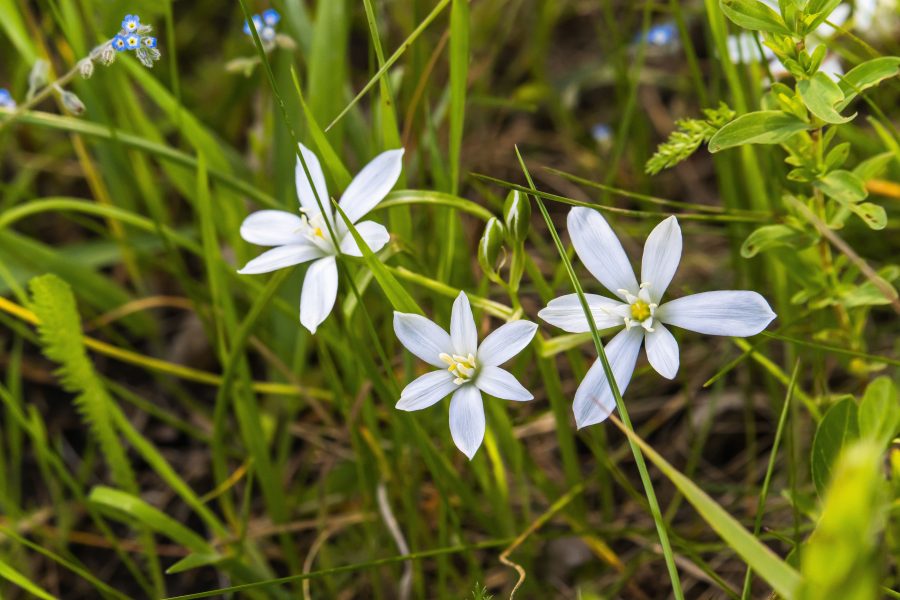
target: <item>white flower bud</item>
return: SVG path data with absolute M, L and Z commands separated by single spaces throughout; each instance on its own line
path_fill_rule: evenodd
M 81 60 L 78 64 L 79 72 L 83 79 L 89 79 L 93 74 L 94 70 L 94 66 L 93 62 L 90 58 L 86 58 Z

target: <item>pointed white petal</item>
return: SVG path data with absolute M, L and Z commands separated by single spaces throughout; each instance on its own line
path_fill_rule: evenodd
M 449 419 L 452 438 L 457 447 L 471 460 L 482 443 L 485 432 L 485 418 L 481 393 L 473 384 L 464 384 L 454 393 L 450 404 Z
M 649 292 L 653 302 L 658 303 L 669 285 L 678 267 L 682 251 L 682 237 L 680 227 L 675 216 L 670 216 L 655 227 L 648 237 L 643 251 L 641 274 L 641 283 L 650 283 Z
M 322 256 L 321 250 L 313 245 L 304 243 L 276 247 L 263 253 L 250 261 L 238 272 L 242 274 L 256 274 L 265 273 L 306 262 Z
M 356 230 L 373 252 L 377 252 L 385 246 L 390 239 L 390 235 L 384 226 L 373 221 L 364 221 L 355 225 Z M 353 235 L 348 231 L 344 236 L 341 242 L 341 251 L 347 255 L 359 257 L 363 255 L 359 248 Z
M 388 194 L 399 178 L 402 168 L 402 158 L 404 151 L 403 148 L 384 152 L 376 157 L 362 169 L 358 175 L 353 179 L 345 191 L 340 201 L 340 206 L 352 223 L 356 222 L 370 211 Z
M 434 366 L 447 368 L 447 365 L 438 357 L 442 353 L 452 353 L 453 349 L 449 334 L 435 323 L 420 315 L 409 313 L 395 312 L 393 321 L 395 333 L 403 345 L 418 358 Z
M 570 333 L 584 333 L 590 331 L 589 325 L 577 294 L 569 294 L 550 301 L 547 307 L 538 312 L 538 316 L 545 321 Z M 630 316 L 629 306 L 620 301 L 593 294 L 584 294 L 591 311 L 597 328 L 602 329 L 622 325 L 624 317 Z
M 579 257 L 591 273 L 607 290 L 624 299 L 624 295 L 620 295 L 618 290 L 624 289 L 635 295 L 638 293 L 638 283 L 621 243 L 604 218 L 598 211 L 584 207 L 571 208 L 568 218 L 568 231 L 574 247 Z
M 317 328 L 329 315 L 335 303 L 338 285 L 338 274 L 335 257 L 330 256 L 320 259 L 311 264 L 306 274 L 302 288 L 300 306 L 300 322 L 314 335 Z
M 668 379 L 673 379 L 677 373 L 680 363 L 678 346 L 677 342 L 669 330 L 663 324 L 656 322 L 654 326 L 654 331 L 645 333 L 645 340 L 647 356 L 651 365 L 659 374 Z
M 455 391 L 458 387 L 453 381 L 455 377 L 446 370 L 433 371 L 419 377 L 406 386 L 402 392 L 401 397 L 397 403 L 395 408 L 406 411 L 414 411 L 423 409 L 431 406 Z
M 478 347 L 477 332 L 473 314 L 470 305 L 469 301 L 465 293 L 461 291 L 454 303 L 452 309 L 450 334 L 453 348 L 455 353 L 465 356 L 470 353 L 475 354 Z
M 506 400 L 521 401 L 533 400 L 533 396 L 528 390 L 524 388 L 512 374 L 500 367 L 487 365 L 489 366 L 482 366 L 477 377 L 475 384 L 480 390 L 494 397 Z
M 616 407 L 615 400 L 610 388 L 601 361 L 597 358 L 576 391 L 573 406 L 577 428 L 581 428 L 604 421 Z M 629 330 L 624 330 L 615 336 L 605 348 L 620 393 L 624 395 L 633 373 L 643 337 L 643 328 L 634 327 Z
M 300 143 L 300 150 L 312 179 L 312 186 L 298 157 L 296 164 L 295 175 L 297 194 L 300 203 L 307 215 L 311 217 L 321 212 L 313 191 L 313 184 L 326 214 L 330 218 L 333 213 L 325 179 L 321 166 L 317 157 L 311 150 Z
M 750 291 L 712 291 L 686 296 L 664 304 L 657 309 L 655 316 L 664 323 L 680 327 L 703 334 L 742 337 L 752 336 L 763 330 L 776 316 L 765 299 L 760 294 Z
M 299 216 L 288 212 L 277 210 L 261 210 L 253 213 L 246 217 L 240 228 L 240 235 L 246 242 L 266 246 L 280 246 L 295 243 L 304 240 L 298 231 L 303 224 Z
M 478 348 L 477 357 L 479 364 L 497 366 L 511 359 L 524 349 L 532 340 L 538 328 L 537 324 L 524 320 L 519 320 L 501 326 L 486 337 Z

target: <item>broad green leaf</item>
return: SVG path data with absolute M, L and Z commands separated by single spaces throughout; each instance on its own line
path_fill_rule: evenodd
M 720 0 L 720 6 L 725 15 L 732 21 L 740 27 L 756 31 L 763 31 L 785 35 L 793 34 L 787 27 L 781 16 L 766 4 L 757 0 Z
M 854 204 L 866 198 L 868 194 L 865 188 L 864 182 L 852 172 L 844 170 L 835 170 L 814 183 L 815 186 L 828 196 L 843 204 Z
M 816 29 L 829 18 L 831 14 L 835 9 L 843 0 L 811 0 L 806 6 L 804 12 L 809 15 L 815 15 L 815 17 L 806 24 L 803 33 L 807 34 L 812 32 Z
M 820 71 L 816 73 L 812 78 L 800 81 L 797 85 L 800 95 L 808 109 L 821 120 L 833 124 L 839 124 L 848 122 L 854 118 L 856 114 L 846 117 L 842 116 L 835 107 L 844 100 L 844 95 L 839 86 L 826 74 Z
M 15 569 L 0 557 L 0 577 L 19 587 L 34 596 L 43 600 L 57 600 L 56 597 L 48 593 L 34 583 L 27 577 Z
M 833 479 L 824 495 L 821 514 L 816 528 L 801 549 L 801 565 L 803 581 L 796 597 L 800 600 L 873 600 L 884 597 L 879 588 L 884 552 L 880 551 L 886 511 L 883 476 L 879 472 L 882 451 L 870 440 L 849 444 L 837 459 Z
M 817 491 L 821 496 L 825 492 L 837 459 L 843 447 L 859 437 L 858 414 L 858 407 L 852 398 L 846 398 L 832 406 L 825 414 L 816 431 L 812 447 L 811 465 L 812 477 Z
M 814 241 L 809 235 L 804 232 L 787 225 L 778 224 L 759 227 L 750 234 L 741 246 L 741 255 L 746 258 L 750 258 L 763 251 L 774 248 L 787 246 L 796 247 L 805 247 Z
M 798 132 L 810 129 L 811 125 L 793 116 L 780 111 L 759 111 L 745 114 L 740 116 L 720 129 L 709 141 L 709 151 L 713 153 L 729 148 L 745 144 L 778 144 L 788 139 Z
M 789 600 L 793 598 L 801 583 L 800 574 L 749 532 L 732 516 L 693 482 L 670 464 L 647 443 L 631 430 L 620 428 L 626 435 L 639 445 L 647 458 L 663 472 L 705 520 L 728 545 L 737 554 L 782 597 Z
M 881 176 L 888 164 L 892 159 L 894 155 L 890 152 L 885 152 L 871 157 L 858 164 L 852 171 L 859 179 L 865 182 L 873 178 Z
M 870 229 L 877 230 L 881 230 L 885 228 L 887 224 L 887 215 L 885 209 L 880 205 L 869 202 L 863 202 L 861 203 L 848 205 L 848 208 L 862 220 Z
M 860 92 L 877 85 L 884 80 L 900 74 L 900 57 L 879 57 L 865 62 L 855 67 L 842 76 L 838 85 L 844 94 L 845 98 L 837 107 L 839 111 L 848 105 Z
M 888 376 L 881 376 L 872 381 L 867 387 L 859 408 L 859 428 L 861 436 L 873 440 L 881 450 L 892 440 L 900 428 L 900 397 L 895 383 Z

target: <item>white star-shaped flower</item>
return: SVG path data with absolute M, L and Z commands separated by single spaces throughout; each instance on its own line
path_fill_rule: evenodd
M 533 395 L 524 388 L 513 375 L 499 366 L 515 356 L 530 343 L 537 329 L 537 324 L 523 320 L 508 323 L 493 331 L 479 346 L 476 326 L 469 302 L 463 291 L 453 303 L 450 333 L 422 315 L 394 312 L 394 330 L 399 339 L 407 349 L 422 360 L 441 369 L 421 376 L 405 387 L 396 406 L 399 410 L 416 411 L 431 406 L 452 393 L 449 414 L 450 429 L 455 445 L 471 460 L 481 444 L 485 433 L 485 419 L 481 391 L 504 400 L 525 401 L 533 399 Z
M 295 177 L 301 215 L 277 210 L 263 210 L 250 214 L 241 225 L 240 233 L 243 239 L 254 244 L 274 247 L 249 262 L 239 273 L 244 274 L 264 273 L 312 261 L 304 279 L 300 301 L 300 322 L 313 334 L 330 313 L 335 302 L 338 284 L 336 258 L 338 251 L 329 232 L 329 223 L 337 238 L 340 253 L 360 257 L 362 253 L 342 218 L 337 218 L 332 210 L 325 179 L 320 163 L 313 152 L 301 144 L 300 148 L 312 179 L 311 185 L 298 158 Z M 364 167 L 348 186 L 338 204 L 373 252 L 380 250 L 389 241 L 390 235 L 384 226 L 373 221 L 357 222 L 384 198 L 396 183 L 402 170 L 403 148 L 381 153 Z M 324 216 L 319 208 L 313 186 L 325 210 Z
M 624 394 L 633 373 L 642 342 L 646 341 L 647 356 L 652 367 L 669 380 L 675 376 L 679 367 L 678 342 L 664 325 L 672 325 L 704 334 L 743 337 L 754 335 L 763 330 L 776 316 L 765 299 L 758 293 L 750 291 L 717 291 L 700 293 L 659 304 L 678 267 L 682 250 L 681 232 L 676 218 L 672 216 L 658 224 L 650 234 L 645 245 L 639 283 L 620 242 L 604 218 L 595 210 L 577 206 L 568 214 L 568 230 L 577 255 L 595 278 L 619 298 L 613 299 L 593 294 L 585 295 L 597 328 L 602 329 L 625 325 L 623 329 L 604 347 L 620 392 Z M 576 392 L 573 407 L 578 428 L 602 422 L 616 407 L 601 361 L 596 360 Z M 553 299 L 538 315 L 547 322 L 574 334 L 591 331 L 576 293 Z

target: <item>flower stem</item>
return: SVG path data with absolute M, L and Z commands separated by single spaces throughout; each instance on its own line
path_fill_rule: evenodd
M 622 423 L 630 431 L 634 431 L 595 323 L 582 289 L 557 231 L 541 198 L 534 194 L 535 200 L 541 212 L 578 296 L 589 324 L 596 349 L 618 409 Z M 662 515 L 649 473 L 640 447 L 629 437 L 628 442 L 633 454 L 644 488 L 650 510 L 655 523 L 662 550 L 676 600 L 684 600 L 683 594 L 665 521 Z M 535 190 L 530 174 L 517 148 L 516 149 L 518 158 L 530 188 Z
M 53 93 L 56 88 L 61 88 L 69 83 L 75 76 L 78 73 L 80 61 L 77 61 L 73 67 L 65 74 L 54 81 L 48 83 L 30 99 L 19 105 L 11 115 L 0 123 L 0 132 L 10 125 L 26 112 L 39 104 Z

